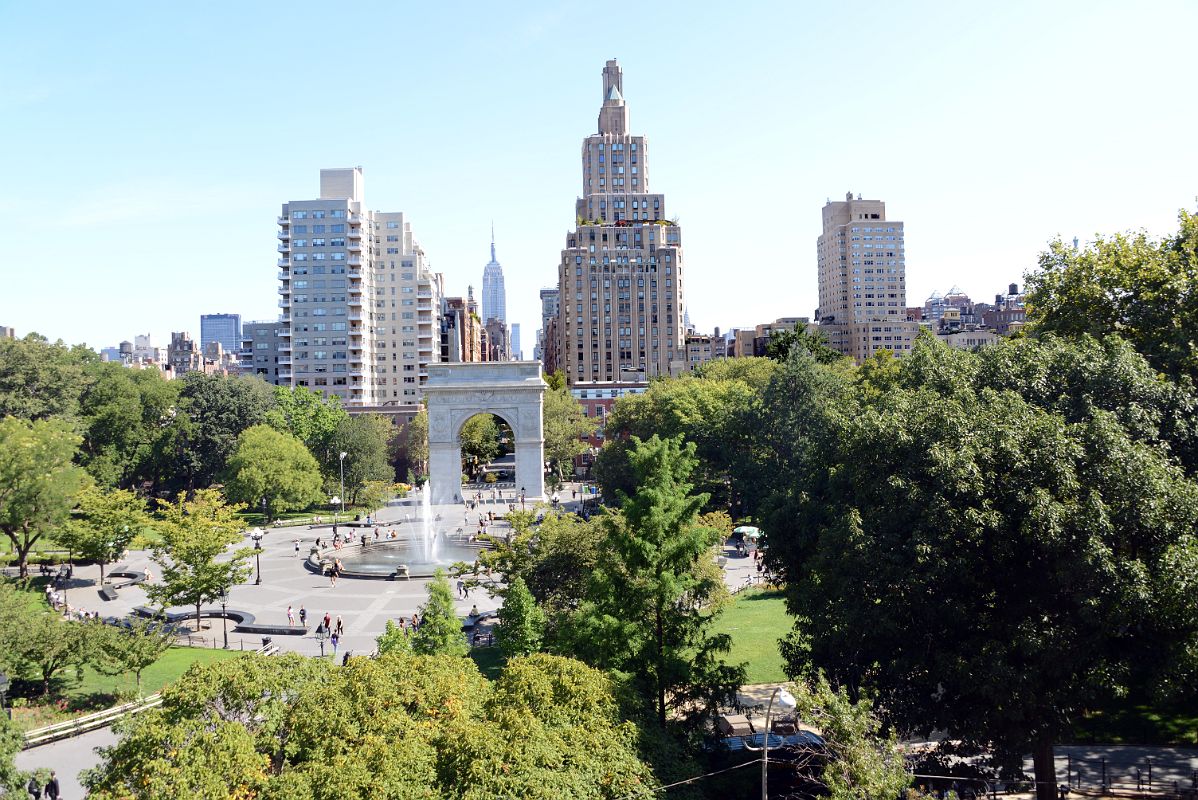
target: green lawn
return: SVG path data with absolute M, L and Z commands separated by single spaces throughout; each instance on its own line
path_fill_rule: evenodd
M 22 730 L 29 730 L 105 709 L 117 704 L 135 691 L 135 680 L 133 675 L 108 676 L 86 666 L 78 679 L 71 670 L 61 674 L 53 686 L 51 702 L 40 704 L 40 682 L 30 676 L 21 693 L 31 697 L 19 699 L 13 709 L 13 719 Z M 157 692 L 167 685 L 179 679 L 192 664 L 212 662 L 241 656 L 239 651 L 182 647 L 173 647 L 142 674 L 142 694 L 149 695 Z
M 726 661 L 733 664 L 747 662 L 747 684 L 755 684 L 785 680 L 783 662 L 778 650 L 778 640 L 791 629 L 791 621 L 786 613 L 782 593 L 775 591 L 748 590 L 739 594 L 731 605 L 726 607 L 713 626 L 713 632 L 729 634 L 732 638 L 732 649 Z
M 1153 703 L 1134 698 L 1112 699 L 1102 708 L 1089 712 L 1075 727 L 1075 734 L 1070 741 L 1083 744 L 1098 743 L 1149 745 L 1198 745 L 1198 708 L 1184 703 Z
M 468 656 L 474 661 L 479 670 L 486 678 L 493 680 L 497 678 L 502 670 L 503 664 L 502 655 L 498 646 L 472 647 Z

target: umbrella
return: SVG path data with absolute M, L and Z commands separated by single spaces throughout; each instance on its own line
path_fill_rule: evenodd
M 741 534 L 750 538 L 756 538 L 760 537 L 762 533 L 759 528 L 752 526 L 740 526 L 734 529 L 733 533 Z

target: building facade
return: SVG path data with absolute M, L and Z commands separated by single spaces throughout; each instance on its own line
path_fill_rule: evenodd
M 242 338 L 242 323 L 240 314 L 220 314 L 200 315 L 201 337 L 201 348 L 205 349 L 213 342 L 219 342 L 226 353 L 236 353 L 240 350 Z
M 583 191 L 575 205 L 576 229 L 568 235 L 559 266 L 558 360 L 569 384 L 622 381 L 637 375 L 652 376 L 669 374 L 671 362 L 684 357 L 684 281 L 680 227 L 668 219 L 664 195 L 650 193 L 647 138 L 631 134 L 622 85 L 622 71 L 615 59 L 607 62 L 602 73 L 603 92 L 596 133 L 585 138 L 582 148 Z
M 534 359 L 539 360 L 545 365 L 547 351 L 556 351 L 557 347 L 556 333 L 552 338 L 548 335 L 551 319 L 555 324 L 559 313 L 559 302 L 560 294 L 558 288 L 542 288 L 539 293 L 541 305 L 541 325 L 536 334 L 536 343 L 534 349 Z
M 817 242 L 819 296 L 818 323 L 833 349 L 860 361 L 883 349 L 902 355 L 909 350 L 919 325 L 907 321 L 906 304 L 904 223 L 886 219 L 885 203 L 879 200 L 863 200 L 848 193 L 844 202 L 827 202 L 822 211 L 823 231 Z
M 521 327 L 519 323 L 512 323 L 509 328 L 510 334 L 510 360 L 523 360 L 520 338 Z
M 484 327 L 486 339 L 486 350 L 485 361 L 508 361 L 512 359 L 507 326 L 500 319 L 490 318 Z
M 280 378 L 279 373 L 281 367 L 286 367 L 290 373 L 291 359 L 291 342 L 287 324 L 276 321 L 248 321 L 243 324 L 242 333 L 242 342 L 239 354 L 239 363 L 241 374 L 256 375 L 272 385 L 291 386 L 290 378 Z
M 474 297 L 472 287 L 468 287 L 467 297 L 444 297 L 441 302 L 440 329 L 440 360 L 444 362 L 476 362 L 485 360 L 486 349 L 485 344 L 486 336 Z
M 363 169 L 321 169 L 319 198 L 285 203 L 278 221 L 280 321 L 286 324 L 287 344 L 280 345 L 279 380 L 327 395 L 337 395 L 347 407 L 418 401 L 429 363 L 439 360 L 437 314 L 444 279 L 432 272 L 403 212 L 374 212 L 365 207 Z

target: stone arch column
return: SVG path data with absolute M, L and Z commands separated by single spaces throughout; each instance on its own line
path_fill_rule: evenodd
M 429 377 L 424 387 L 429 419 L 429 478 L 433 504 L 449 504 L 461 501 L 461 454 L 459 436 L 461 428 L 469 418 L 479 413 L 492 413 L 504 419 L 512 429 L 515 446 L 515 485 L 518 493 L 523 488 L 527 502 L 544 500 L 543 394 L 547 386 L 541 376 L 540 362 L 514 362 L 455 363 L 428 365 Z

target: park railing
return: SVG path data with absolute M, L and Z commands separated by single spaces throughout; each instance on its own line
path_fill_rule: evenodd
M 163 699 L 160 692 L 136 701 L 117 706 L 106 710 L 26 732 L 25 736 L 24 749 L 34 747 L 108 726 L 122 718 L 160 705 Z

